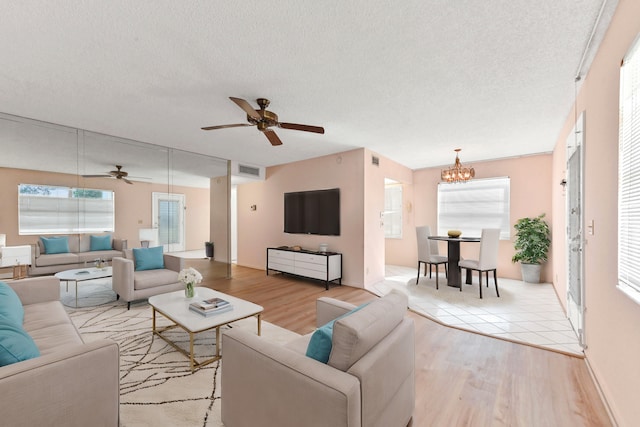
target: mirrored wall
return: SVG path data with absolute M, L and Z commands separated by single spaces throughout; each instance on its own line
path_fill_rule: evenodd
M 7 234 L 7 245 L 22 245 L 37 242 L 38 236 L 19 232 L 18 188 L 20 184 L 42 185 L 113 191 L 115 195 L 115 212 L 114 237 L 127 240 L 129 249 L 146 244 L 163 245 L 165 252 L 175 253 L 194 259 L 213 254 L 215 276 L 230 277 L 229 199 L 230 191 L 230 168 L 227 160 L 137 141 L 0 113 L 0 193 L 2 204 L 0 219 L 0 234 Z

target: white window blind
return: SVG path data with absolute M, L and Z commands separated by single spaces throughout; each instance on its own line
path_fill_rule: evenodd
M 20 184 L 18 194 L 19 218 L 19 235 L 46 234 L 65 234 L 114 231 L 115 218 L 114 211 L 114 193 L 111 191 L 40 185 Z
M 640 298 L 640 42 L 638 38 L 624 59 L 620 73 L 619 128 L 618 215 L 618 283 L 619 287 L 636 299 Z
M 385 200 L 384 223 L 385 238 L 402 238 L 402 185 L 394 181 L 393 183 L 387 183 L 385 186 Z
M 497 228 L 501 229 L 500 238 L 504 240 L 510 239 L 510 178 L 506 177 L 474 180 L 462 183 L 438 183 L 438 235 L 446 235 L 448 230 L 461 230 L 464 237 L 480 237 L 482 228 Z

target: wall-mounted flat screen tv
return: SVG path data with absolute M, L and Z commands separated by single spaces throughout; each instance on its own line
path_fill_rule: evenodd
M 340 235 L 340 191 L 338 187 L 333 189 L 284 193 L 284 233 L 301 234 L 330 235 L 336 236 Z

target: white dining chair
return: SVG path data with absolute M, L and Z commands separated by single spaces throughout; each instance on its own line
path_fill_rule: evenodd
M 479 275 L 479 290 L 481 300 L 482 298 L 482 273 L 486 274 L 486 285 L 488 288 L 489 276 L 489 272 L 492 271 L 497 295 L 499 297 L 499 293 L 497 279 L 497 266 L 499 242 L 500 233 L 500 229 L 483 229 L 481 235 L 479 258 L 478 260 L 466 259 L 459 261 L 459 266 L 466 269 L 478 271 Z M 459 290 L 462 291 L 462 285 Z
M 446 278 L 448 274 L 447 265 L 448 261 L 447 257 L 439 255 L 438 246 L 437 241 L 427 238 L 431 235 L 430 226 L 422 226 L 420 227 L 416 227 L 416 232 L 418 251 L 418 273 L 416 281 L 416 286 L 419 281 L 421 265 L 424 264 L 424 276 L 426 276 L 427 270 L 427 264 L 429 267 L 429 277 L 431 278 L 432 268 L 435 264 L 436 289 L 439 289 L 438 276 L 438 266 L 444 263 Z

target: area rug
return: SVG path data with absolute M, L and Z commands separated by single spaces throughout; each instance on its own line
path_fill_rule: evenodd
M 164 341 L 152 335 L 152 310 L 148 304 L 135 304 L 128 311 L 125 303 L 113 302 L 96 307 L 80 308 L 67 308 L 71 318 L 86 342 L 107 338 L 118 342 L 120 353 L 120 418 L 122 427 L 155 426 L 223 426 L 220 414 L 221 385 L 220 380 L 220 370 L 223 364 L 218 361 L 191 373 L 188 359 Z M 212 357 L 215 352 L 215 330 L 196 335 L 195 352 L 197 360 Z M 264 321 L 262 325 L 262 337 L 276 343 L 285 343 L 299 335 Z M 187 351 L 189 342 L 188 334 L 177 328 L 169 332 L 171 339 Z M 254 317 L 233 323 L 231 327 L 245 329 L 256 334 L 257 322 Z M 170 322 L 158 315 L 158 327 Z

